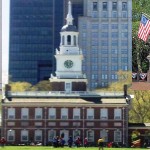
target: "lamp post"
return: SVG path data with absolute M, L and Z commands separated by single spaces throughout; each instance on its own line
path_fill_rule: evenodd
M 44 132 L 44 144 L 46 147 L 46 124 L 47 112 L 46 114 L 47 107 L 44 107 L 45 111 L 44 109 L 44 125 L 45 123 Z
M 124 121 L 125 117 L 124 119 L 125 115 L 124 117 L 125 113 L 124 110 L 125 112 L 125 108 L 124 107 L 122 108 L 123 112 L 123 146 L 125 143 L 124 139 L 125 140 L 124 127 L 124 123 L 125 119 Z
M 85 113 L 84 114 L 85 107 L 82 108 L 83 112 L 83 147 L 84 145 L 84 127 L 85 129 L 84 123 L 84 119 L 85 115 L 84 117 Z

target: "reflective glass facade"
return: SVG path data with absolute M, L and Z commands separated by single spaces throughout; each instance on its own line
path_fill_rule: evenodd
M 10 0 L 10 32 L 9 65 L 9 73 L 11 81 L 25 81 L 34 84 L 42 80 L 48 80 L 51 73 L 55 71 L 55 62 L 54 53 L 55 49 L 59 47 L 60 41 L 60 35 L 59 33 L 64 23 L 64 19 L 66 7 L 67 0 L 24 0 L 26 1 L 20 0 Z M 81 4 L 83 0 L 78 0 L 78 3 L 74 6 L 78 6 L 81 8 L 74 8 L 73 13 L 75 16 L 75 21 L 77 25 L 77 19 L 76 21 L 77 16 L 82 14 L 83 10 L 83 5 Z

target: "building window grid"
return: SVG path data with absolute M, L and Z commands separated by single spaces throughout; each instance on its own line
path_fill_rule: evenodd
M 102 5 L 102 9 L 103 11 L 107 11 L 108 7 L 107 9 L 108 5 L 107 7 L 107 2 L 103 2 Z
M 98 9 L 98 3 L 97 2 L 93 2 L 93 11 L 97 11 Z
M 8 119 L 15 119 L 15 108 L 8 108 L 8 117 L 7 115 Z
M 114 142 L 121 142 L 122 140 L 122 134 L 120 130 L 116 130 L 115 132 L 114 130 Z
M 87 111 L 87 119 L 94 119 L 94 109 L 92 108 L 88 108 Z
M 28 131 L 24 130 L 22 130 L 21 133 L 21 141 L 28 141 Z
M 42 108 L 35 108 L 35 119 L 42 119 Z
M 92 130 L 88 130 L 87 133 L 88 142 L 94 142 L 94 131 Z
M 107 141 L 108 143 L 108 131 L 104 129 L 105 130 L 101 130 L 100 133 L 100 137 L 104 138 L 106 143 Z
M 49 119 L 56 119 L 56 108 L 49 108 Z
M 102 109 L 100 109 L 100 119 L 103 120 L 107 120 L 108 118 L 108 109 L 104 108 Z
M 121 120 L 122 116 L 121 109 L 120 108 L 116 108 L 115 110 L 114 108 L 114 119 L 117 120 Z
M 68 119 L 68 109 L 66 108 L 61 108 L 61 119 Z
M 73 111 L 73 119 L 80 119 L 80 114 L 81 116 L 80 112 L 81 114 L 80 109 L 81 108 L 74 108 Z

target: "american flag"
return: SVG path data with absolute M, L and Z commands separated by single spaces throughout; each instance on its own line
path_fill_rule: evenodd
M 146 17 L 144 17 L 146 16 L 142 14 L 141 21 L 140 20 L 140 25 L 138 33 L 138 37 L 144 41 L 146 42 L 147 41 L 150 34 L 150 20 Z

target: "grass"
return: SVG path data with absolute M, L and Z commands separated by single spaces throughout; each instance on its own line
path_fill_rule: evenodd
M 4 148 L 0 147 L 0 149 L 9 150 L 48 150 L 52 149 L 59 150 L 69 150 L 74 149 L 83 150 L 87 149 L 88 150 L 98 150 L 98 147 L 90 147 L 86 148 L 82 147 L 78 148 L 75 147 L 71 148 L 67 147 L 61 148 L 55 148 L 47 146 L 5 146 Z M 143 149 L 143 150 L 146 148 L 104 148 L 104 150 L 138 150 Z

